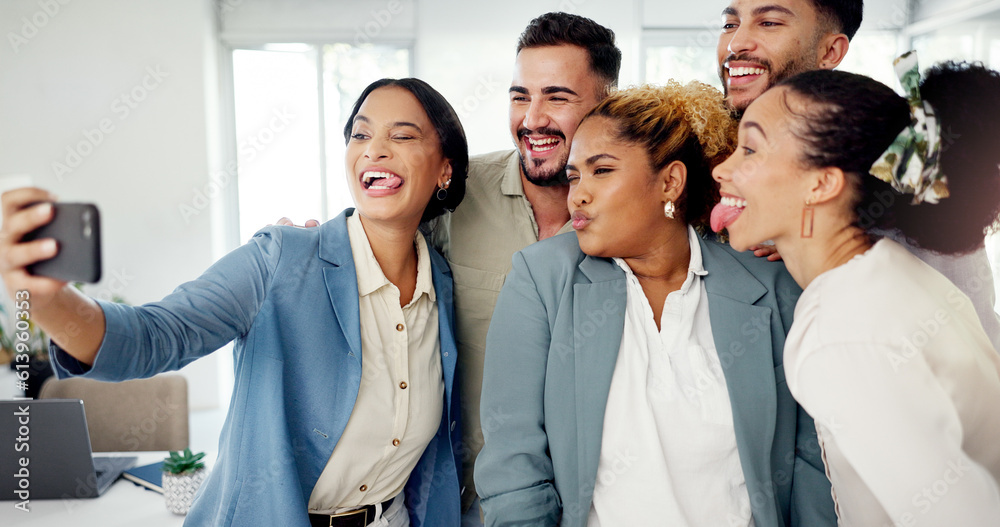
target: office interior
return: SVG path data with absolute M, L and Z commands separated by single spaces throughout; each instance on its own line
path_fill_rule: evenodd
M 84 290 L 101 299 L 116 295 L 133 304 L 155 301 L 200 273 L 218 258 L 247 240 L 255 230 L 286 215 L 299 224 L 310 218 L 329 220 L 350 204 L 341 162 L 345 111 L 367 83 L 381 77 L 415 76 L 426 80 L 448 98 L 463 120 L 472 154 L 510 148 L 506 101 L 517 37 L 531 18 L 548 11 L 567 11 L 589 17 L 615 30 L 624 57 L 620 85 L 696 79 L 718 85 L 715 51 L 724 0 L 701 2 L 666 0 L 512 0 L 504 2 L 460 2 L 452 0 L 89 0 L 6 0 L 0 4 L 0 148 L 0 190 L 29 183 L 52 190 L 64 201 L 96 202 L 102 213 L 104 278 Z M 1000 0 L 866 0 L 864 22 L 841 69 L 867 74 L 893 86 L 892 58 L 909 49 L 917 49 L 923 67 L 945 59 L 977 60 L 1000 70 Z M 188 379 L 192 448 L 215 451 L 232 386 L 232 353 L 223 349 L 181 370 Z M 995 236 L 987 241 L 996 283 L 1000 246 Z

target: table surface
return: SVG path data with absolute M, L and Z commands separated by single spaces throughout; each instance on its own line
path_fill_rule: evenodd
M 31 499 L 27 513 L 15 508 L 16 501 L 8 500 L 0 501 L 0 525 L 24 527 L 50 527 L 70 525 L 85 527 L 151 527 L 182 526 L 185 517 L 173 514 L 166 509 L 163 494 L 148 490 L 120 477 L 102 496 L 90 499 L 55 499 L 43 500 Z M 138 456 L 138 465 L 152 463 L 164 459 L 166 452 L 129 452 L 119 454 Z

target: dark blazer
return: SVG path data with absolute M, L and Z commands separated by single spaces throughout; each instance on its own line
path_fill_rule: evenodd
M 148 376 L 181 367 L 234 340 L 235 384 L 228 414 L 222 431 L 217 462 L 201 488 L 185 521 L 187 525 L 237 526 L 256 525 L 308 526 L 307 505 L 311 493 L 346 426 L 357 398 L 362 374 L 362 354 L 357 277 L 345 222 L 350 209 L 318 228 L 269 227 L 258 232 L 250 242 L 225 256 L 196 280 L 182 285 L 164 300 L 138 307 L 101 303 L 107 322 L 106 336 L 91 370 L 57 348 L 55 355 L 56 373 L 61 377 L 84 374 L 94 379 L 115 381 Z M 410 477 L 405 490 L 412 526 L 459 526 L 459 402 L 453 388 L 456 363 L 451 274 L 442 256 L 430 249 L 433 280 L 437 301 L 445 401 L 439 428 Z
M 535 244 L 514 255 L 513 266 L 500 295 L 488 336 L 481 407 L 485 446 L 477 460 L 475 479 L 488 525 L 586 525 L 597 474 L 606 402 L 623 333 L 626 301 L 625 272 L 610 259 L 587 256 L 580 250 L 575 233 L 567 233 Z M 837 525 L 828 481 L 825 475 L 813 421 L 793 400 L 785 383 L 782 356 L 784 342 L 800 290 L 782 265 L 732 250 L 728 245 L 701 240 L 712 332 L 730 395 L 738 450 L 757 527 Z

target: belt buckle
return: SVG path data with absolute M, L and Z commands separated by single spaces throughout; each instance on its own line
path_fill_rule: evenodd
M 363 507 L 352 511 L 343 512 L 330 515 L 330 526 L 333 527 L 364 527 L 368 525 L 367 516 L 368 512 L 367 507 Z M 335 526 L 335 518 L 337 522 Z

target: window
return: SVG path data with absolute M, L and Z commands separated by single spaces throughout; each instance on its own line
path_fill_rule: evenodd
M 344 169 L 344 143 L 342 130 L 354 102 L 367 85 L 380 78 L 410 76 L 410 48 L 402 46 L 338 43 L 319 45 L 300 43 L 281 43 L 233 50 L 232 56 L 239 205 L 239 241 L 248 240 L 257 230 L 285 215 L 300 223 L 310 217 L 324 222 L 352 204 Z
M 898 33 L 894 31 L 874 31 L 870 32 L 860 31 L 851 41 L 848 52 L 844 59 L 838 67 L 839 70 L 866 75 L 898 91 L 899 83 L 893 67 L 893 60 L 903 52 L 898 50 Z
M 664 84 L 667 80 L 673 79 L 683 84 L 693 80 L 697 80 L 713 86 L 721 90 L 722 86 L 718 74 L 716 51 L 718 39 L 718 29 L 704 30 L 648 30 L 644 32 L 643 58 L 644 68 L 644 83 Z
M 683 83 L 694 79 L 721 89 L 717 63 L 717 48 L 718 30 L 647 30 L 644 34 L 644 64 L 645 82 L 662 83 L 671 78 Z M 897 54 L 897 33 L 893 31 L 859 32 L 852 41 L 848 53 L 839 69 L 869 76 L 892 87 L 897 83 L 892 63 Z

